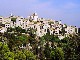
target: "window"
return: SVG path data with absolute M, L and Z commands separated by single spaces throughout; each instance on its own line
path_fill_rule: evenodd
M 54 33 L 57 34 L 59 33 Z
M 21 19 L 23 19 L 22 17 Z
M 1 17 L 0 19 L 2 19 Z
M 64 32 L 67 33 L 67 31 Z
M 20 19 L 19 21 L 21 21 Z
M 37 27 L 36 30 L 37 32 Z
M 44 31 L 46 32 L 46 28 Z
M 42 31 L 39 32 L 42 33 Z
M 35 26 L 34 27 L 35 29 Z
M 40 27 L 43 29 L 43 26 Z

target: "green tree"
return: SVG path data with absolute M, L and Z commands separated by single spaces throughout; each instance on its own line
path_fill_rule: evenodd
M 36 34 L 36 30 L 31 28 L 30 27 L 27 31 L 27 32 L 30 36 L 34 38 L 36 36 L 35 32 Z
M 51 48 L 49 47 L 49 43 L 47 42 L 45 46 L 44 54 L 45 54 L 46 59 L 50 59 Z
M 4 54 L 10 51 L 7 44 L 2 42 L 0 42 L 0 60 L 4 60 Z
M 36 55 L 34 55 L 31 51 L 27 50 L 25 50 L 24 53 L 26 57 L 26 60 L 37 60 Z
M 20 27 L 15 27 L 16 31 L 16 32 L 20 33 L 22 30 L 22 28 Z
M 13 59 L 18 60 L 26 60 L 26 58 L 25 54 L 21 51 L 17 51 L 15 54 L 15 58 Z
M 65 59 L 68 60 L 80 60 L 80 51 L 79 53 L 80 47 L 80 36 L 74 35 L 73 36 L 69 36 L 71 37 L 67 40 L 67 43 L 65 47 L 63 47 L 65 55 Z
M 21 41 L 23 45 L 26 45 L 28 42 L 29 37 L 27 35 L 21 34 L 23 35 L 19 36 L 18 35 L 19 41 Z
M 55 49 L 55 52 L 56 60 L 64 60 L 64 53 L 62 48 L 58 47 Z
M 4 55 L 4 60 L 14 60 L 14 53 L 12 52 L 6 52 Z
M 16 22 L 16 19 L 18 18 L 11 18 L 11 21 Z
M 9 27 L 11 28 L 7 28 L 7 32 L 12 32 L 13 28 Z
M 52 52 L 51 50 L 50 56 L 51 60 L 56 60 L 55 55 L 56 54 L 54 50 Z

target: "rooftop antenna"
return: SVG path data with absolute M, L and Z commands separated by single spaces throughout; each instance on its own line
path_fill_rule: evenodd
M 12 12 L 10 15 L 11 16 L 13 16 Z
M 34 14 L 37 15 L 36 10 Z

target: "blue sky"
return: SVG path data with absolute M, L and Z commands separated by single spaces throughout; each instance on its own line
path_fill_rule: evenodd
M 58 20 L 62 20 L 62 23 L 65 23 L 69 25 L 74 25 L 75 27 L 75 25 L 79 27 L 80 27 L 80 0 L 0 0 L 0 15 L 3 16 L 9 16 L 10 13 L 14 13 L 12 14 L 26 17 L 29 15 L 30 15 L 36 11 L 38 13 L 39 17 L 50 18 L 48 19 Z

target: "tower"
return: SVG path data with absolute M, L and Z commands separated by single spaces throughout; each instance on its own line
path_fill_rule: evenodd
M 33 15 L 33 21 L 37 21 L 38 20 L 38 16 L 37 13 L 33 13 L 32 17 Z
M 10 15 L 11 16 L 13 16 L 12 12 Z

